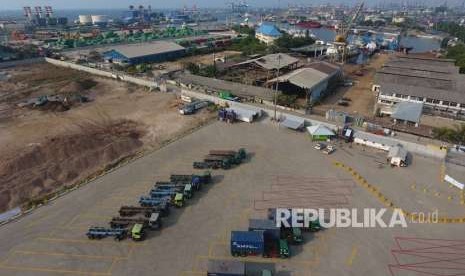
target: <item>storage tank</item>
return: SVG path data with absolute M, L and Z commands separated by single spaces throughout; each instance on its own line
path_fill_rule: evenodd
M 92 24 L 92 16 L 90 15 L 79 15 L 79 23 L 82 25 L 88 25 Z
M 93 15 L 91 16 L 92 24 L 95 25 L 104 25 L 108 23 L 108 17 L 105 15 Z

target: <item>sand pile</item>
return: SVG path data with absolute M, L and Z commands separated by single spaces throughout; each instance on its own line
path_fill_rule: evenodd
M 88 122 L 75 127 L 69 134 L 48 139 L 46 142 L 26 148 L 19 154 L 8 156 L 4 156 L 0 162 L 0 212 L 24 203 L 31 199 L 45 195 L 52 192 L 65 185 L 71 184 L 78 180 L 86 177 L 124 157 L 133 153 L 144 144 L 139 140 L 143 135 L 141 128 L 136 122 L 123 120 L 102 123 Z

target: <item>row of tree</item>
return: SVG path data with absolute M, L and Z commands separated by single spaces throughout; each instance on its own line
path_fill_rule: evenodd
M 442 127 L 434 128 L 433 130 L 433 134 L 434 138 L 451 143 L 461 145 L 465 145 L 465 124 L 460 124 L 455 126 L 455 128 Z

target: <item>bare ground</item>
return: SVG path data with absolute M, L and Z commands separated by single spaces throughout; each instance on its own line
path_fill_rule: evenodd
M 71 184 L 137 151 L 158 147 L 165 141 L 173 138 L 209 120 L 213 115 L 205 111 L 193 116 L 181 116 L 177 111 L 178 100 L 174 94 L 165 94 L 149 92 L 144 88 L 109 79 L 99 78 L 75 71 L 46 64 L 36 66 L 22 67 L 7 71 L 10 75 L 9 80 L 0 82 L 0 154 L 3 158 L 0 162 L 0 212 L 8 209 Z M 91 101 L 87 103 L 73 104 L 71 108 L 58 112 L 54 109 L 20 108 L 16 104 L 34 97 L 53 94 L 68 95 L 72 93 L 79 93 L 89 97 Z
M 344 111 L 353 114 L 357 114 L 369 117 L 373 116 L 374 105 L 376 100 L 375 95 L 372 91 L 373 80 L 376 70 L 380 68 L 385 63 L 389 56 L 386 54 L 376 54 L 371 60 L 369 64 L 362 67 L 358 65 L 344 65 L 344 72 L 346 76 L 354 81 L 354 86 L 350 87 L 340 87 L 330 96 L 323 100 L 323 103 L 317 108 L 324 110 L 332 109 L 340 111 Z M 337 105 L 337 101 L 344 97 L 351 100 L 350 104 L 346 107 Z M 354 74 L 360 70 L 363 72 L 363 76 L 358 76 Z

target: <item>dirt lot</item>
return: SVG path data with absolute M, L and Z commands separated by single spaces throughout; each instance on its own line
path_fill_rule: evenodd
M 358 65 L 351 65 L 349 64 L 344 66 L 344 71 L 347 78 L 353 80 L 355 86 L 349 87 L 340 87 L 335 93 L 323 100 L 322 105 L 318 106 L 318 109 L 326 110 L 331 109 L 348 112 L 352 114 L 358 114 L 369 117 L 373 116 L 373 113 L 375 101 L 375 94 L 371 91 L 373 82 L 373 78 L 377 69 L 378 69 L 385 63 L 389 56 L 390 55 L 384 54 L 374 55 L 369 64 L 362 67 Z M 337 105 L 337 101 L 344 97 L 351 100 L 350 104 L 346 107 Z M 355 72 L 362 70 L 363 76 L 357 76 Z
M 163 142 L 189 130 L 208 120 L 212 116 L 206 110 L 194 116 L 184 117 L 178 114 L 177 109 L 178 100 L 174 94 L 164 94 L 149 92 L 143 88 L 108 79 L 98 78 L 82 73 L 45 64 L 7 70 L 8 79 L 0 83 L 0 154 L 3 158 L 0 162 L 0 212 L 63 187 L 106 167 L 117 160 L 141 150 L 157 147 Z M 18 107 L 17 103 L 22 103 L 39 96 L 57 94 L 68 99 L 66 105 L 59 103 L 48 104 L 38 107 Z M 75 101 L 78 96 L 87 98 L 89 102 Z

